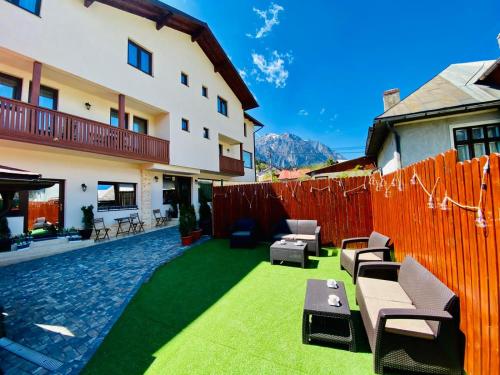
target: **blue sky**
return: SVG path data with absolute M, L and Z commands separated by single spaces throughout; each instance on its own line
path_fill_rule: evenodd
M 261 134 L 291 132 L 308 139 L 320 140 L 350 158 L 363 153 L 367 130 L 375 117 L 382 112 L 382 94 L 384 90 L 396 87 L 401 89 L 402 97 L 406 96 L 452 63 L 494 59 L 500 57 L 496 36 L 500 33 L 500 0 L 467 1 L 463 0 L 375 1 L 301 0 L 163 0 L 167 3 L 208 23 L 237 68 L 242 71 L 261 107 L 249 112 L 267 125 Z

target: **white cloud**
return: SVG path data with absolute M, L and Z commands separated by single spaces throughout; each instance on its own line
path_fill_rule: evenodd
M 284 7 L 272 2 L 267 10 L 261 10 L 254 7 L 253 10 L 258 16 L 264 20 L 264 25 L 258 30 L 257 30 L 255 35 L 249 34 L 245 34 L 249 37 L 259 39 L 264 37 L 271 31 L 274 26 L 279 24 L 279 12 L 284 11 Z
M 293 57 L 291 53 L 287 53 L 283 54 L 279 53 L 275 50 L 271 54 L 269 58 L 267 58 L 263 55 L 256 53 L 252 53 L 252 60 L 255 67 L 252 71 L 252 75 L 256 77 L 257 81 L 272 83 L 278 88 L 283 88 L 286 86 L 286 82 L 289 76 L 289 71 L 287 70 L 286 63 L 291 64 L 293 61 Z
M 309 114 L 307 110 L 303 109 L 301 109 L 300 111 L 299 109 L 298 115 L 303 116 L 308 116 Z

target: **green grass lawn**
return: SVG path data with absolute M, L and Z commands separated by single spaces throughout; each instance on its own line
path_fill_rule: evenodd
M 212 240 L 194 248 L 176 260 L 158 269 L 150 281 L 140 289 L 86 368 L 83 374 L 315 374 L 357 374 L 372 374 L 372 356 L 367 349 L 366 338 L 361 339 L 360 352 L 352 353 L 341 347 L 335 348 L 301 344 L 301 326 L 306 280 L 310 278 L 343 280 L 346 284 L 351 310 L 357 310 L 354 298 L 354 287 L 347 273 L 339 270 L 339 257 L 335 249 L 323 250 L 323 257 L 311 259 L 308 270 L 291 266 L 269 265 L 269 247 L 264 245 L 252 250 L 230 249 L 226 240 Z

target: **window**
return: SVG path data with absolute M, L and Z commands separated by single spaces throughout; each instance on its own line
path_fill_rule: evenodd
M 203 136 L 205 139 L 209 139 L 209 129 L 205 127 L 203 129 Z
M 478 126 L 463 128 L 457 128 L 453 130 L 455 146 L 458 152 L 458 157 L 460 161 L 467 160 L 484 155 L 500 152 L 500 124 L 493 124 L 491 125 Z
M 189 86 L 189 78 L 187 74 L 183 72 L 181 74 L 181 84 L 186 85 L 184 86 Z
M 21 79 L 4 74 L 0 73 L 0 96 L 11 99 L 20 100 L 21 98 L 22 81 Z
M 152 54 L 141 47 L 135 43 L 129 40 L 128 43 L 128 64 L 132 65 L 143 72 L 147 74 L 152 75 Z
M 132 131 L 137 133 L 144 134 L 148 135 L 148 121 L 145 119 L 139 118 L 141 117 L 134 116 L 133 119 L 133 127 Z
M 181 124 L 182 130 L 188 132 L 189 132 L 189 120 L 185 119 L 182 119 Z
M 208 98 L 208 88 L 204 86 L 202 86 L 202 96 L 206 98 Z
M 40 13 L 41 4 L 41 0 L 6 0 L 9 2 L 36 15 L 39 15 Z
M 114 127 L 119 127 L 119 111 L 115 109 L 111 109 L 110 112 L 110 125 Z M 129 114 L 127 113 L 125 113 L 125 128 L 128 129 L 129 125 Z
M 53 110 L 57 110 L 58 106 L 58 90 L 45 86 L 41 85 L 40 88 L 39 101 L 38 106 L 44 108 Z M 29 92 L 29 96 L 31 96 L 32 86 L 30 81 Z
M 253 157 L 252 153 L 245 151 L 243 151 L 243 155 L 244 167 L 248 169 L 253 169 Z
M 218 112 L 226 116 L 228 116 L 228 102 L 219 96 L 218 97 Z
M 102 211 L 128 209 L 137 209 L 136 198 L 136 183 L 98 182 L 98 210 Z
M 247 125 L 248 124 L 244 123 L 244 136 L 247 137 Z

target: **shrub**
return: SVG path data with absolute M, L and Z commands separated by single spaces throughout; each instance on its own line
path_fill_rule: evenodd
M 192 230 L 190 226 L 189 209 L 187 206 L 183 205 L 180 207 L 179 218 L 179 230 L 181 237 L 186 237 L 190 234 Z
M 94 220 L 93 205 L 88 205 L 90 206 L 85 206 L 81 207 L 81 209 L 83 213 L 82 224 L 83 222 L 84 229 L 92 229 Z
M 8 225 L 8 222 L 6 217 L 2 217 L 1 219 L 0 217 L 0 239 L 9 239 L 11 235 L 11 233 L 10 229 Z

